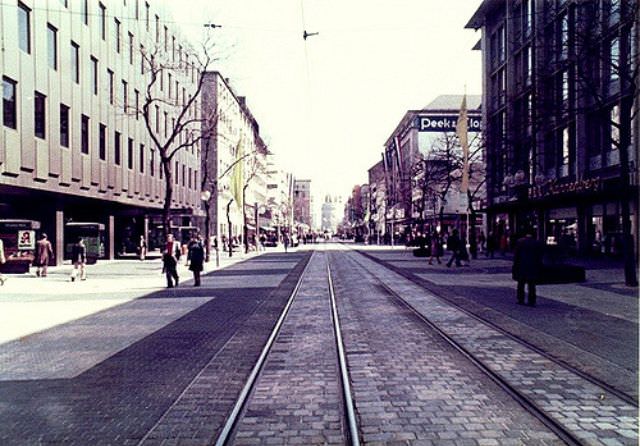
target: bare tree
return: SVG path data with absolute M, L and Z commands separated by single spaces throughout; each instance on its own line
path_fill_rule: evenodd
M 247 190 L 255 177 L 264 172 L 264 165 L 259 158 L 258 151 L 252 153 L 252 157 L 248 160 L 248 173 L 244 180 L 242 191 L 242 197 L 243 205 L 242 209 L 243 213 L 243 238 L 245 249 L 245 253 L 248 253 L 249 249 L 248 231 L 248 227 L 246 211 L 246 196 Z M 257 235 L 258 228 L 257 226 L 258 222 L 255 221 L 256 226 L 255 230 Z
M 142 70 L 146 77 L 146 87 L 139 101 L 137 96 L 134 103 L 124 103 L 125 111 L 130 114 L 141 115 L 151 141 L 159 156 L 160 166 L 164 181 L 165 190 L 162 216 L 165 236 L 170 232 L 171 210 L 174 188 L 174 176 L 179 174 L 172 169 L 172 162 L 178 153 L 189 148 L 197 147 L 207 137 L 204 122 L 217 119 L 217 116 L 202 116 L 198 106 L 203 87 L 203 78 L 200 74 L 208 69 L 215 60 L 212 55 L 213 47 L 208 42 L 204 42 L 198 51 L 185 49 L 177 58 L 174 52 L 169 54 L 159 43 L 149 48 L 140 47 Z M 179 79 L 194 86 L 190 92 L 183 86 L 182 91 L 178 91 Z M 161 115 L 165 120 L 161 126 Z

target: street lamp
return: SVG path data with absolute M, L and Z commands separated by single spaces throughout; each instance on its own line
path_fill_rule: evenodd
M 201 193 L 201 199 L 204 203 L 205 209 L 205 260 L 207 263 L 210 259 L 211 236 L 210 231 L 210 201 L 212 196 L 211 191 L 207 190 L 203 190 Z M 216 223 L 216 267 L 219 267 L 219 255 L 218 246 L 217 227 Z

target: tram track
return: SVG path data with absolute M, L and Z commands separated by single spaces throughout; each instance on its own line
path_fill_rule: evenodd
M 595 440 L 587 440 L 583 432 L 576 432 L 576 426 L 566 419 L 559 419 L 555 414 L 551 414 L 533 398 L 522 391 L 517 384 L 512 383 L 497 371 L 475 352 L 463 344 L 434 321 L 398 292 L 388 285 L 388 278 L 384 280 L 361 261 L 362 257 L 357 260 L 354 256 L 360 255 L 384 268 L 396 273 L 423 289 L 420 283 L 377 259 L 360 251 L 350 250 L 354 262 L 376 281 L 379 287 L 394 301 L 409 311 L 444 340 L 453 348 L 459 352 L 526 410 L 566 443 L 570 445 L 593 444 L 609 444 Z M 622 394 L 618 391 L 595 379 L 569 365 L 557 360 L 529 343 L 509 333 L 492 323 L 483 319 L 451 302 L 447 299 L 437 295 L 435 298 L 455 307 L 456 310 L 498 332 L 502 335 L 519 344 L 561 367 L 580 378 L 602 389 L 601 399 L 608 392 L 630 406 L 632 414 L 637 407 L 637 402 L 627 395 Z M 622 438 L 624 444 L 633 444 L 625 441 L 629 439 Z
M 392 271 L 432 294 L 443 300 L 468 316 L 488 326 L 549 360 L 580 377 L 592 383 L 625 402 L 638 408 L 639 404 L 637 398 L 605 382 L 601 379 L 592 375 L 553 355 L 525 339 L 505 329 L 498 324 L 492 321 L 482 317 L 464 307 L 444 293 L 439 292 L 436 286 L 426 286 L 423 280 L 415 277 L 412 273 L 405 271 L 400 268 L 390 264 L 362 250 L 354 250 L 372 261 Z
M 275 344 L 280 340 L 282 329 L 296 304 L 303 282 L 308 274 L 313 260 L 313 256 L 299 277 L 299 278 L 285 305 L 242 390 L 219 435 L 215 441 L 215 446 L 221 446 L 235 443 L 241 421 L 245 414 L 262 376 L 264 370 L 273 354 Z M 337 402 L 343 411 L 342 429 L 344 436 L 339 439 L 325 437 L 323 444 L 349 444 L 353 446 L 359 446 L 360 442 L 356 416 L 349 381 L 349 375 L 333 286 L 329 262 L 325 260 L 324 269 L 326 273 L 326 292 L 328 290 L 332 329 L 335 345 L 337 368 L 336 372 L 340 386 L 341 401 Z M 301 413 L 299 410 L 293 413 Z

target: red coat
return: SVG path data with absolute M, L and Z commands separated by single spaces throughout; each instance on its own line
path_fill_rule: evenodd
M 41 266 L 48 265 L 50 258 L 53 258 L 53 253 L 52 246 L 49 240 L 45 239 L 42 239 L 37 242 L 36 246 L 34 259 L 33 264 L 35 266 Z

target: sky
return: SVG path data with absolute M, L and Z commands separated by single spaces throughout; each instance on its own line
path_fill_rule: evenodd
M 261 134 L 281 166 L 297 178 L 309 179 L 317 209 L 327 194 L 348 197 L 354 185 L 367 183 L 367 170 L 380 159 L 384 144 L 407 110 L 420 109 L 442 94 L 481 94 L 481 53 L 471 49 L 480 38 L 480 32 L 463 28 L 482 1 L 476 0 L 195 0 L 183 2 L 166 0 L 167 6 L 189 40 L 196 43 L 208 36 L 215 42 L 217 59 L 214 68 L 228 78 L 237 95 L 248 97 L 246 102 L 259 123 Z M 204 29 L 203 23 L 214 23 L 222 28 Z M 303 31 L 320 33 L 303 40 Z

